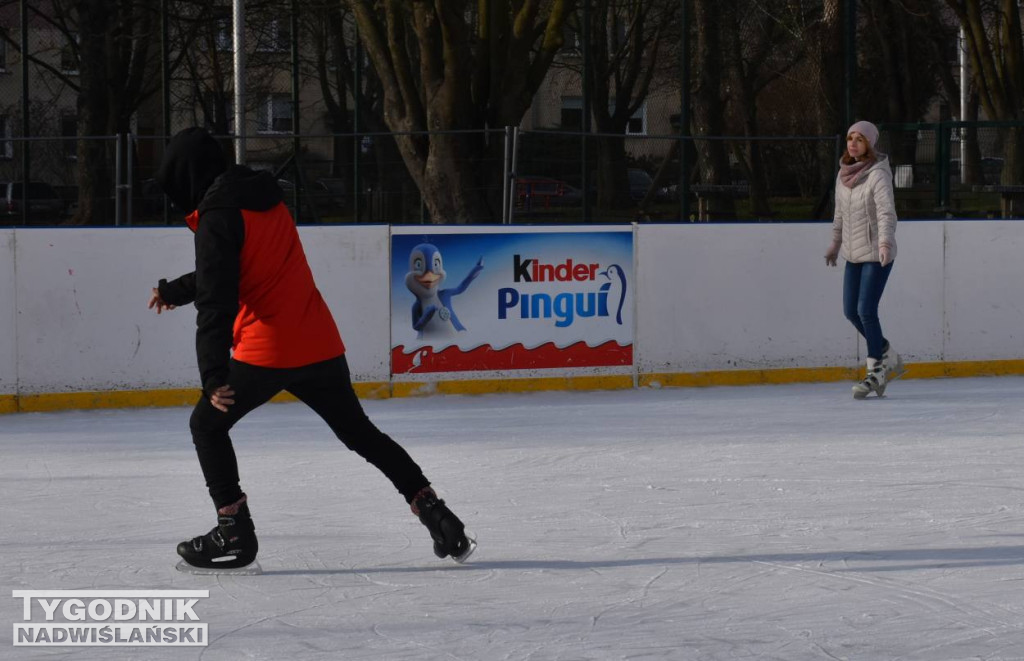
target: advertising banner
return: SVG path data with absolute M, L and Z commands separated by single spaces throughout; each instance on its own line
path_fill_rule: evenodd
M 528 228 L 395 228 L 392 235 L 391 268 L 392 374 L 588 367 L 631 366 L 633 358 L 633 231 L 628 225 L 603 228 L 558 229 Z

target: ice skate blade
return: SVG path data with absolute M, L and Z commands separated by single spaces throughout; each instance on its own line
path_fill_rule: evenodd
M 188 564 L 185 560 L 181 560 L 176 564 L 176 569 L 181 572 L 196 575 L 260 575 L 263 573 L 260 565 L 257 560 L 243 567 L 231 568 L 226 568 L 214 567 L 210 568 L 198 567 Z
M 459 564 L 462 564 L 466 562 L 476 549 L 477 545 L 476 539 L 467 535 L 467 539 L 469 543 L 467 550 L 462 554 L 458 556 L 451 556 L 452 560 Z
M 863 400 L 867 398 L 872 392 L 879 398 L 885 398 L 885 387 L 867 392 L 854 391 L 853 396 L 855 400 Z

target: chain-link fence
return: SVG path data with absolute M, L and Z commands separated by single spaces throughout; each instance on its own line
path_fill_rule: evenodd
M 675 4 L 653 4 L 640 32 L 645 47 L 637 49 L 615 28 L 582 30 L 607 20 L 623 27 L 622 12 L 589 16 L 590 5 L 583 2 L 565 25 L 565 41 L 523 117 L 524 130 L 509 128 L 416 135 L 410 147 L 409 135 L 365 130 L 386 127 L 382 88 L 345 3 L 248 2 L 246 26 L 248 57 L 243 74 L 246 164 L 274 172 L 299 223 L 428 223 L 452 219 L 472 223 L 691 222 L 761 222 L 829 219 L 842 136 L 683 136 L 703 102 L 690 97 L 690 65 L 701 62 L 688 38 L 710 28 Z M 143 66 L 130 80 L 150 83 L 125 87 L 118 113 L 107 88 L 85 89 L 83 58 L 101 53 L 79 38 L 92 18 L 34 2 L 0 4 L 0 72 L 0 129 L 0 224 L 150 225 L 176 222 L 182 212 L 169 208 L 153 177 L 169 133 L 188 125 L 203 125 L 220 134 L 234 131 L 232 15 L 218 3 L 124 3 L 112 8 L 121 65 Z M 883 126 L 880 149 L 892 158 L 897 206 L 902 218 L 1022 217 L 1024 148 L 1006 149 L 1021 142 L 1024 124 L 946 123 Z M 811 94 L 817 63 L 785 59 L 760 63 L 789 73 L 753 100 L 736 93 L 712 115 L 723 119 L 714 132 L 791 132 L 823 124 L 811 109 L 823 100 Z M 742 26 L 754 50 L 761 38 L 784 54 L 792 31 L 766 32 L 756 11 L 738 22 L 718 21 L 724 31 Z M 609 62 L 624 64 L 631 52 L 654 54 L 635 71 L 650 85 L 601 89 L 584 81 L 624 78 Z M 81 138 L 87 123 L 137 132 L 104 138 Z M 848 43 L 869 43 L 854 14 L 843 12 Z M 851 87 L 844 115 L 853 117 L 857 96 Z M 816 21 L 821 4 L 806 3 L 808 19 Z M 880 115 L 880 106 L 862 102 L 859 110 Z M 471 9 L 462 16 L 471 28 L 479 18 Z M 155 49 L 156 24 L 167 47 Z M 225 137 L 226 152 L 238 138 Z
M 837 137 L 730 137 L 624 136 L 524 130 L 517 145 L 517 194 L 514 217 L 520 220 L 556 218 L 570 222 L 634 221 L 743 221 L 806 220 L 820 216 L 835 174 L 833 164 L 838 162 Z
M 81 203 L 86 202 L 96 210 L 97 215 L 109 220 L 108 224 L 118 224 L 131 216 L 118 207 L 123 197 L 118 195 L 118 182 L 129 181 L 126 166 L 117 156 L 122 139 L 113 136 L 92 138 L 0 138 L 0 226 L 35 226 L 68 224 L 75 216 Z M 80 192 L 79 159 L 83 147 L 90 150 L 94 185 L 89 193 Z M 27 163 L 30 175 L 26 186 L 25 167 Z
M 831 216 L 836 165 L 844 145 L 842 136 L 740 137 L 621 136 L 558 131 L 509 131 L 463 132 L 464 145 L 479 147 L 443 165 L 472 173 L 463 196 L 478 196 L 481 210 L 470 223 L 747 222 L 828 220 Z M 169 208 L 154 177 L 168 138 L 161 136 L 116 136 L 97 138 L 0 139 L 0 208 L 0 224 L 10 226 L 71 224 L 82 204 L 90 206 L 94 225 L 156 225 L 177 222 L 182 211 Z M 397 140 L 412 137 L 422 146 L 447 134 L 364 133 L 320 135 L 262 135 L 245 138 L 245 158 L 248 166 L 273 172 L 298 222 L 309 224 L 366 223 L 431 224 L 430 205 L 402 157 Z M 902 218 L 1021 218 L 1024 189 L 1012 176 L 1007 145 L 1024 133 L 1024 125 L 1000 123 L 883 125 L 877 149 L 891 158 L 898 214 Z M 90 150 L 93 170 L 88 191 L 81 190 L 80 155 Z M 22 167 L 26 148 L 31 166 L 30 186 L 25 189 Z M 234 153 L 236 137 L 220 138 L 226 153 Z
M 1008 146 L 1019 143 L 1024 132 L 1024 124 L 1004 122 L 947 122 L 930 124 L 882 125 L 878 149 L 889 154 L 893 165 L 897 210 L 901 217 L 1002 218 L 1024 218 L 1024 206 L 1019 202 L 1024 193 L 1024 181 L 1011 170 L 1015 166 L 1007 161 Z

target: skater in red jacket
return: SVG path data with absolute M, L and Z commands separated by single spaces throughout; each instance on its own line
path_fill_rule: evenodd
M 463 524 L 437 496 L 423 472 L 405 450 L 368 420 L 352 387 L 342 339 L 328 307 L 316 287 L 293 220 L 283 201 L 283 193 L 270 173 L 228 164 L 218 143 L 202 128 L 189 128 L 176 135 L 168 145 L 155 179 L 178 209 L 190 212 L 185 220 L 195 235 L 196 270 L 172 281 L 160 280 L 148 304 L 158 312 L 194 302 L 197 310 L 196 348 L 203 393 L 190 418 L 192 437 L 209 492 L 217 509 L 218 523 L 209 533 L 178 544 L 178 552 L 190 566 L 205 568 L 240 568 L 254 563 L 259 545 L 240 480 L 229 431 L 238 420 L 282 391 L 288 391 L 315 411 L 344 443 L 388 477 L 432 535 L 436 555 L 465 561 L 476 543 L 465 535 Z

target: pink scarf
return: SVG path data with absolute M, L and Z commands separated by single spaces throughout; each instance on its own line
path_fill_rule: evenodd
M 850 165 L 840 161 L 840 179 L 843 185 L 851 189 L 855 186 L 861 174 L 870 167 L 876 163 L 875 159 L 856 161 Z

